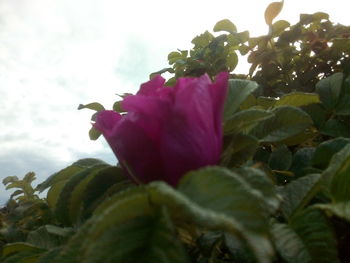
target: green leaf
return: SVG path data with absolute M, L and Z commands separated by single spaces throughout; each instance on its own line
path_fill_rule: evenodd
M 320 184 L 321 174 L 311 174 L 297 179 L 292 181 L 279 190 L 283 200 L 282 202 L 281 209 L 285 217 L 288 219 L 292 217 L 304 208 L 308 203 L 315 195 L 321 188 L 321 182 Z
M 100 131 L 93 127 L 91 127 L 89 131 L 89 136 L 90 140 L 96 140 L 100 137 L 102 133 Z
M 247 182 L 254 191 L 253 192 L 256 196 L 266 204 L 266 207 L 272 215 L 279 208 L 281 201 L 281 197 L 278 193 L 275 185 L 272 180 L 267 174 L 262 171 L 258 169 L 247 167 L 243 167 L 245 168 L 234 169 L 234 172 L 241 176 L 241 178 Z
M 50 249 L 59 246 L 61 242 L 62 238 L 59 237 L 51 234 L 47 231 L 46 226 L 42 226 L 30 232 L 29 233 L 26 241 L 30 244 L 35 246 L 39 248 L 48 249 Z
M 298 235 L 302 240 L 311 258 L 311 262 L 326 263 L 332 262 L 337 263 L 339 262 L 339 258 L 337 248 L 337 243 L 332 229 L 329 223 L 323 214 L 319 210 L 310 208 L 302 212 L 298 216 L 294 217 L 290 224 L 292 228 Z
M 325 169 L 329 165 L 330 161 L 334 154 L 335 154 L 345 147 L 346 145 L 350 143 L 350 139 L 348 138 L 344 138 L 340 137 L 331 140 L 325 141 L 318 145 L 312 159 L 312 165 L 321 169 Z
M 277 17 L 277 16 L 280 12 L 282 10 L 284 1 L 283 0 L 280 2 L 274 2 L 269 4 L 265 11 L 264 17 L 265 15 L 265 21 L 267 25 L 272 25 L 272 22 L 275 17 Z
M 350 222 L 350 202 L 349 201 L 345 202 L 341 202 L 326 204 L 318 204 L 313 206 L 324 211 L 328 215 L 333 215 L 343 219 L 349 222 Z
M 191 43 L 193 43 L 195 46 L 195 48 L 203 48 L 209 45 L 209 44 L 214 38 L 214 36 L 210 33 L 207 30 L 206 32 L 198 36 L 197 36 L 193 39 Z
M 227 19 L 223 19 L 215 24 L 213 31 L 215 32 L 224 31 L 231 33 L 235 33 L 237 32 L 237 28 L 236 27 L 231 21 Z
M 338 103 L 336 107 L 336 114 L 339 115 L 350 115 L 350 102 L 349 104 L 350 98 L 350 77 L 348 77 L 344 82 L 342 86 L 342 88 L 340 96 Z
M 32 245 L 28 243 L 22 242 L 17 242 L 15 243 L 10 243 L 3 246 L 2 250 L 2 254 L 5 258 L 6 257 L 13 254 L 25 251 L 36 252 L 41 252 L 45 251 L 45 250 L 38 247 Z
M 269 143 L 282 143 L 284 142 L 288 145 L 294 145 L 302 142 L 306 139 L 302 137 L 301 138 L 290 142 L 287 140 L 293 139 L 293 137 L 300 135 L 308 135 L 309 130 L 313 124 L 312 120 L 309 115 L 300 109 L 295 107 L 289 106 L 280 106 L 271 111 L 275 116 L 259 123 L 252 131 L 251 134 L 257 137 L 260 142 Z
M 228 67 L 229 71 L 233 71 L 236 67 L 238 63 L 238 57 L 236 53 L 237 52 L 231 51 L 228 55 L 226 59 L 226 66 Z
M 84 104 L 86 105 L 80 104 L 79 103 L 78 110 L 80 110 L 85 108 L 97 111 L 100 111 L 105 110 L 104 106 L 99 103 L 95 102 L 94 103 Z
M 174 69 L 172 68 L 165 68 L 156 72 L 154 72 L 150 74 L 150 79 L 154 78 L 156 75 L 160 75 L 167 72 L 173 74 L 171 73 L 175 73 Z M 177 62 L 173 60 L 173 58 L 172 53 L 176 53 L 177 56 L 178 52 L 173 52 L 171 53 L 170 53 L 168 57 L 169 61 L 170 64 L 174 64 L 170 62 Z M 119 110 L 118 112 L 120 112 Z M 181 53 L 180 54 L 181 56 Z
M 99 237 L 99 242 L 90 242 L 85 249 L 84 262 L 91 263 L 95 263 L 104 262 L 108 263 L 119 262 L 138 262 L 161 263 L 166 262 L 185 263 L 190 261 L 182 245 L 175 235 L 174 227 L 168 214 L 166 208 L 162 208 L 158 213 L 154 213 L 149 216 L 141 216 L 130 219 L 122 224 L 114 225 L 104 232 Z
M 332 119 L 334 118 L 330 119 L 321 127 L 320 132 L 322 134 L 334 137 L 345 137 L 350 138 L 350 125 L 343 120 L 339 119 Z
M 267 109 L 273 108 L 274 107 L 277 100 L 277 99 L 271 97 L 267 97 L 261 96 L 257 98 L 257 105 L 262 107 L 262 108 L 266 110 Z
M 42 183 L 37 186 L 36 190 L 40 192 L 41 192 L 60 181 L 62 181 L 66 180 L 75 174 L 79 172 L 85 168 L 93 167 L 94 165 L 105 164 L 107 164 L 101 160 L 92 158 L 85 158 L 87 159 L 83 159 L 79 160 L 71 165 L 50 176 Z
M 276 101 L 275 106 L 293 106 L 297 107 L 309 105 L 309 104 L 320 103 L 319 95 L 314 93 L 293 92 L 292 92 L 284 95 L 278 100 Z
M 253 190 L 248 183 L 241 178 L 242 177 L 227 169 L 218 167 L 210 167 L 189 173 L 182 178 L 178 186 L 178 190 L 200 206 L 225 215 L 240 223 L 245 228 L 245 234 L 254 233 L 260 237 L 259 246 L 259 253 L 264 253 L 257 260 L 268 260 L 271 246 L 267 238 L 268 227 L 265 215 L 261 201 L 253 192 Z
M 248 135 L 240 134 L 232 134 L 234 135 L 224 137 L 224 151 L 222 157 L 221 163 L 226 166 L 232 167 L 240 165 L 246 162 L 253 157 L 255 153 L 258 146 L 258 141 L 253 137 Z
M 5 186 L 6 185 L 9 183 L 17 182 L 19 180 L 17 176 L 7 176 L 9 177 L 5 177 L 2 182 Z
M 186 196 L 199 205 L 211 210 L 223 213 L 236 219 L 236 220 L 244 225 L 251 231 L 263 234 L 266 230 L 266 220 L 259 204 L 260 202 L 258 198 L 252 193 L 252 190 L 248 184 L 238 175 L 225 168 L 215 167 L 202 168 L 203 169 L 186 174 L 181 180 L 178 186 L 179 191 L 186 195 Z
M 343 73 L 336 73 L 331 76 L 325 79 L 319 81 L 316 85 L 316 93 L 318 93 L 320 97 L 320 99 L 323 105 L 328 111 L 332 111 L 336 106 L 339 100 L 339 98 L 341 91 L 343 79 Z
M 243 132 L 241 133 L 247 133 L 253 128 L 260 122 L 267 119 L 272 117 L 273 113 L 264 110 L 254 109 L 250 109 L 246 110 L 240 111 L 232 115 L 232 117 L 225 122 L 224 127 L 224 133 L 226 134 Z
M 330 188 L 330 192 L 332 197 L 334 201 L 339 202 L 350 201 L 350 190 L 349 192 L 350 186 L 350 154 L 345 157 L 341 165 L 333 176 Z M 350 144 L 347 145 L 350 146 Z
M 347 144 L 343 149 L 338 152 L 339 153 L 334 154 L 329 163 L 329 165 L 327 169 L 322 173 L 322 178 L 323 176 L 324 183 L 327 188 L 330 187 L 331 184 L 334 177 L 337 173 L 342 167 L 343 165 L 348 159 L 350 155 L 350 144 Z
M 70 219 L 76 219 L 77 215 L 77 211 L 74 209 L 79 209 L 79 205 L 83 202 L 78 198 L 82 196 L 82 192 L 86 186 L 89 180 L 91 175 L 96 173 L 100 170 L 109 166 L 105 164 L 101 164 L 99 165 L 95 165 L 89 168 L 83 170 L 75 174 L 68 179 L 62 188 L 60 192 L 54 208 L 55 215 L 57 220 L 65 225 L 70 225 L 73 223 Z
M 292 154 L 290 150 L 285 145 L 281 145 L 273 151 L 270 155 L 268 163 L 271 169 L 274 170 L 280 170 L 278 171 L 288 170 L 290 167 L 292 163 Z
M 60 247 L 58 248 L 52 249 L 41 255 L 40 257 L 36 263 L 50 263 L 54 262 L 54 261 L 61 251 L 63 249 Z
M 229 85 L 228 92 L 225 103 L 224 112 L 224 120 L 227 120 L 231 118 L 234 113 L 238 110 L 241 103 L 245 101 L 250 94 L 255 90 L 256 90 L 258 86 L 256 82 L 250 81 L 248 80 L 233 79 L 229 80 Z
M 278 253 L 283 259 L 287 263 L 307 263 L 312 262 L 310 255 L 307 250 L 304 244 L 302 239 L 295 233 L 291 227 L 285 224 L 274 223 L 271 228 L 271 231 L 275 246 Z
M 272 36 L 275 37 L 279 36 L 283 31 L 285 31 L 286 28 L 290 27 L 290 23 L 284 20 L 279 20 L 272 24 L 271 28 L 272 34 Z
M 112 166 L 102 170 L 95 174 L 91 180 L 86 187 L 84 194 L 83 203 L 83 208 L 81 216 L 85 218 L 89 217 L 94 209 L 102 202 L 104 198 L 106 198 L 110 195 L 126 189 L 134 185 L 125 175 L 121 168 Z

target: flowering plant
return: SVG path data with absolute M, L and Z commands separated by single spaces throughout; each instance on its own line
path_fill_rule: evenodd
M 125 97 L 121 104 L 122 108 L 129 113 L 123 115 L 114 111 L 100 111 L 96 117 L 95 128 L 101 131 L 121 164 L 133 178 L 145 183 L 156 180 L 163 180 L 172 185 L 176 185 L 178 181 L 186 172 L 203 166 L 218 164 L 222 148 L 223 139 L 222 118 L 228 83 L 228 73 L 220 73 L 213 84 L 207 74 L 197 78 L 180 78 L 174 87 L 164 87 L 165 80 L 159 75 L 143 85 L 137 94 Z

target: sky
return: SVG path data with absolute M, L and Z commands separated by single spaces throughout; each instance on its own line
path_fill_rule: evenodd
M 86 110 L 77 110 L 78 105 L 97 101 L 110 109 L 120 94 L 127 92 L 135 93 L 143 82 L 147 81 L 149 74 L 167 66 L 167 54 L 178 49 L 189 49 L 193 38 L 207 30 L 211 31 L 216 22 L 222 19 L 229 19 L 237 25 L 239 31 L 249 30 L 252 37 L 268 33 L 263 16 L 266 6 L 272 1 L 266 0 L 218 0 L 214 1 L 184 0 L 171 1 L 167 0 L 129 1 L 92 0 L 0 0 L 0 183 L 4 177 L 16 175 L 21 178 L 29 171 L 34 171 L 37 175 L 37 183 L 41 182 L 53 173 L 82 158 L 98 158 L 112 164 L 116 164 L 116 159 L 104 140 L 90 141 L 88 135 L 92 111 Z M 333 22 L 349 25 L 348 0 L 285 0 L 284 8 L 277 19 L 283 19 L 293 23 L 297 22 L 301 13 L 328 12 Z M 0 206 L 4 203 L 11 193 L 0 184 Z M 246 73 L 247 67 L 242 57 L 236 73 Z

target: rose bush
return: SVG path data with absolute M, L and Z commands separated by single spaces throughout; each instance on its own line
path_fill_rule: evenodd
M 163 180 L 175 186 L 181 176 L 188 171 L 204 166 L 217 164 L 220 158 L 222 146 L 222 118 L 224 102 L 226 96 L 228 83 L 228 73 L 223 72 L 218 75 L 214 84 L 206 74 L 198 78 L 180 78 L 174 87 L 164 87 L 165 80 L 159 75 L 155 76 L 152 80 L 142 85 L 137 94 L 128 96 L 122 101 L 121 106 L 128 114 L 122 115 L 114 111 L 100 111 L 97 115 L 94 127 L 102 132 L 121 165 L 131 177 L 145 183 L 155 180 Z

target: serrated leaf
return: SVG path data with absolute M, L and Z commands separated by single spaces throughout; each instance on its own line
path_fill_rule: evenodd
M 231 33 L 236 33 L 237 31 L 237 29 L 235 25 L 228 19 L 223 19 L 215 24 L 213 31 L 215 32 L 224 31 Z
M 186 253 L 180 242 L 175 236 L 175 232 L 170 218 L 165 207 L 158 212 L 148 216 L 141 216 L 130 219 L 122 224 L 114 225 L 99 236 L 99 242 L 91 242 L 85 249 L 84 262 L 91 263 L 98 263 L 102 261 L 107 263 L 120 262 L 133 262 L 158 263 L 168 262 L 181 263 L 190 262 L 189 258 Z M 110 244 L 108 247 L 104 244 Z
M 271 111 L 274 113 L 274 117 L 268 119 L 260 123 L 252 130 L 251 134 L 257 137 L 260 142 L 269 143 L 285 142 L 288 145 L 292 145 L 297 144 L 305 140 L 302 136 L 301 138 L 288 143 L 288 140 L 296 136 L 301 135 L 307 135 L 308 129 L 310 129 L 313 123 L 309 115 L 300 109 L 295 107 L 289 106 L 280 106 Z
M 83 180 L 90 176 L 90 174 L 95 173 L 109 166 L 106 164 L 101 164 L 99 165 L 95 165 L 89 168 L 83 170 L 75 174 L 68 179 L 67 180 L 60 192 L 54 208 L 54 212 L 57 220 L 65 225 L 70 225 L 73 223 L 70 219 L 76 219 L 77 215 L 77 211 L 72 211 L 75 209 L 79 209 L 79 203 L 83 202 L 79 199 L 82 189 L 79 188 L 81 182 L 82 183 L 82 187 L 86 186 L 85 182 L 87 181 Z
M 83 210 L 81 216 L 85 218 L 89 217 L 92 212 L 103 199 L 113 194 L 126 189 L 134 185 L 125 175 L 121 168 L 115 167 L 110 167 L 103 170 L 99 171 L 92 179 L 87 185 L 84 193 L 83 204 Z
M 224 112 L 224 120 L 227 120 L 231 118 L 234 113 L 238 110 L 242 102 L 244 102 L 251 93 L 258 88 L 258 87 L 257 83 L 252 81 L 246 80 L 235 79 L 231 79 L 230 81 L 229 79 L 229 85 L 228 92 L 225 103 Z
M 193 201 L 202 206 L 225 214 L 236 218 L 250 229 L 259 232 L 264 231 L 264 217 L 261 210 L 258 206 L 259 201 L 251 192 L 249 185 L 241 179 L 241 177 L 226 169 L 217 167 L 212 167 L 210 168 L 205 168 L 195 172 L 188 173 L 180 182 L 178 189 Z M 249 207 L 252 209 L 244 209 L 244 207 Z M 255 218 L 260 220 L 254 220 L 251 218 Z
M 299 211 L 308 204 L 308 203 L 315 195 L 321 188 L 320 180 L 322 176 L 319 174 L 311 174 L 297 179 L 292 181 L 279 190 L 283 200 L 281 205 L 281 209 L 285 217 L 288 219 L 292 217 Z
M 244 226 L 246 233 L 254 233 L 260 236 L 260 253 L 266 254 L 257 260 L 268 260 L 271 247 L 269 242 L 266 238 L 267 230 L 267 220 L 263 211 L 262 206 L 258 197 L 252 193 L 252 189 L 249 184 L 242 180 L 240 176 L 224 168 L 214 167 L 208 167 L 194 172 L 190 172 L 182 178 L 178 186 L 178 190 L 200 206 L 228 216 L 233 218 Z
M 283 7 L 284 2 L 283 0 L 280 2 L 274 2 L 269 4 L 265 11 L 264 17 L 265 15 L 265 21 L 267 25 L 272 25 L 272 22 L 275 17 L 280 13 Z
M 271 228 L 272 235 L 277 251 L 282 258 L 288 263 L 307 263 L 311 262 L 311 258 L 303 242 L 299 236 L 289 226 L 285 224 L 274 223 Z
M 80 110 L 85 108 L 97 111 L 100 111 L 105 110 L 104 106 L 99 103 L 95 102 L 87 104 L 84 104 L 86 105 L 80 104 L 79 103 L 78 110 Z
M 319 95 L 314 93 L 293 92 L 292 92 L 284 95 L 278 100 L 276 101 L 275 106 L 293 106 L 297 107 L 309 105 L 309 104 L 320 103 Z
M 326 263 L 332 262 L 333 263 L 340 263 L 337 248 L 337 243 L 331 226 L 323 214 L 318 210 L 314 208 L 310 208 L 297 215 L 299 216 L 294 217 L 290 224 L 292 228 L 298 235 L 302 240 L 311 258 L 311 262 Z

